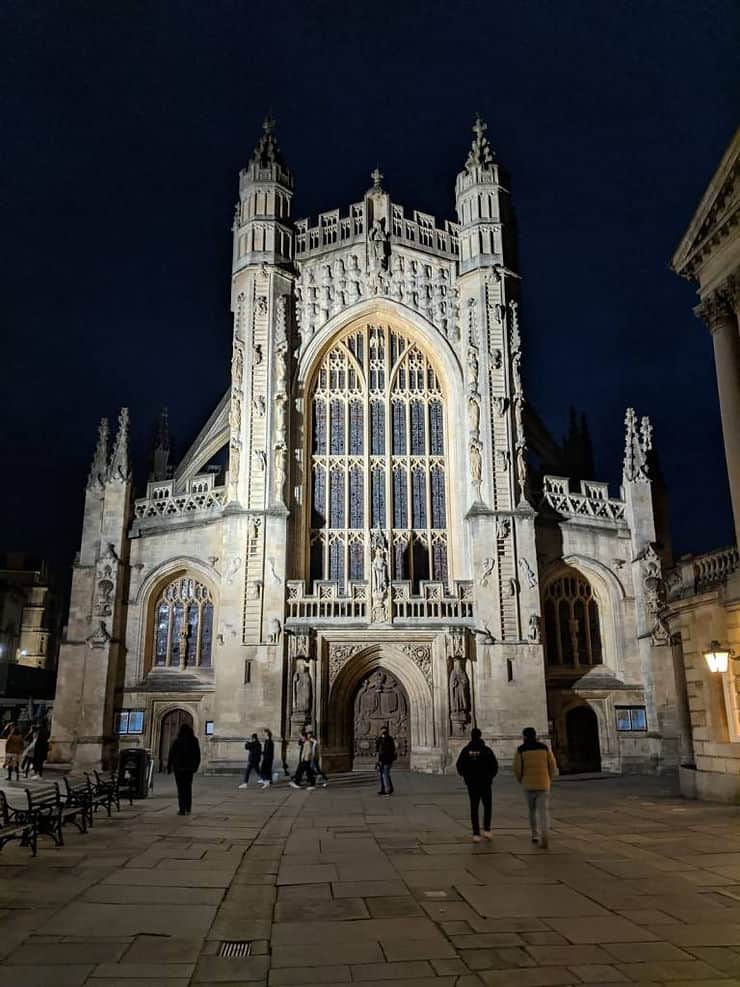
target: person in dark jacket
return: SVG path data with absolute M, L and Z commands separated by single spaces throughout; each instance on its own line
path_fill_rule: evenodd
M 174 773 L 177 789 L 179 810 L 177 815 L 190 815 L 192 806 L 192 780 L 199 767 L 201 756 L 199 744 L 190 725 L 185 723 L 181 726 L 177 737 L 170 747 L 167 769 L 168 773 Z
M 380 790 L 378 794 L 388 797 L 392 796 L 394 792 L 393 784 L 391 778 L 391 768 L 396 758 L 396 748 L 394 738 L 390 735 L 388 727 L 383 726 L 380 735 L 376 741 L 376 747 L 377 765 L 380 777 Z
M 264 790 L 272 784 L 272 779 L 274 755 L 274 744 L 271 731 L 265 727 L 263 731 L 264 737 L 264 741 L 262 747 L 262 759 L 259 771 L 259 781 Z
M 46 723 L 42 722 L 39 728 L 33 750 L 33 772 L 40 778 L 43 774 L 44 764 L 48 756 L 50 743 L 50 735 L 48 727 Z
M 254 771 L 259 781 L 259 769 L 262 750 L 257 734 L 253 733 L 250 740 L 244 745 L 248 753 L 248 757 L 243 781 L 237 788 L 243 789 L 247 788 L 250 775 Z
M 498 771 L 498 763 L 494 753 L 483 741 L 480 729 L 475 728 L 471 729 L 471 740 L 461 751 L 457 761 L 457 771 L 463 778 L 468 789 L 473 837 L 473 842 L 481 842 L 479 812 L 479 806 L 482 801 L 484 814 L 483 827 L 483 836 L 488 840 L 492 839 L 491 827 L 492 811 L 492 783 Z

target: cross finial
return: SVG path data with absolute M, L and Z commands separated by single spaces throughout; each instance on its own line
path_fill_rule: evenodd
M 370 176 L 373 182 L 373 189 L 381 189 L 381 182 L 384 176 L 377 165 Z
M 268 135 L 272 133 L 274 129 L 275 125 L 275 120 L 272 115 L 271 111 L 268 111 L 262 125 L 264 132 Z
M 479 114 L 476 114 L 475 121 L 472 129 L 476 135 L 477 140 L 480 141 L 487 129 L 487 124 L 484 123 Z

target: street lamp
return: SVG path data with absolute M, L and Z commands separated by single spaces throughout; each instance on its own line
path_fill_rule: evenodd
M 719 641 L 713 640 L 709 646 L 709 650 L 703 653 L 710 672 L 715 673 L 724 673 L 728 670 L 730 651 L 721 647 Z

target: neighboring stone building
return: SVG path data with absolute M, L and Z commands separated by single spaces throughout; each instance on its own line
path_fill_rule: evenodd
M 361 201 L 320 215 L 316 224 L 292 218 L 293 181 L 269 122 L 241 178 L 233 229 L 232 307 L 234 322 L 230 388 L 172 474 L 163 451 L 144 498 L 134 500 L 127 451 L 128 412 L 122 411 L 112 454 L 103 421 L 86 494 L 81 550 L 74 572 L 68 636 L 62 652 L 53 735 L 57 760 L 108 761 L 118 743 L 148 745 L 161 756 L 181 721 L 194 723 L 210 770 L 233 768 L 242 762 L 244 735 L 266 724 L 286 742 L 309 720 L 319 733 L 330 770 L 370 762 L 379 725 L 389 723 L 404 763 L 424 772 L 449 770 L 471 724 L 477 723 L 504 759 L 511 758 L 525 724 L 550 731 L 563 769 L 658 769 L 678 763 L 682 741 L 672 654 L 658 616 L 661 568 L 669 548 L 655 521 L 650 422 L 627 411 L 623 490 L 613 499 L 602 482 L 575 483 L 566 472 L 589 442 L 578 425 L 561 447 L 524 402 L 521 367 L 524 350 L 510 193 L 480 121 L 456 186 L 457 222 L 436 223 L 435 217 L 394 204 L 377 169 Z M 217 468 L 228 451 L 228 470 Z
M 725 153 L 671 262 L 676 273 L 696 283 L 701 301 L 694 311 L 706 324 L 712 336 L 728 477 L 735 524 L 735 545 L 699 556 L 682 558 L 675 570 L 667 574 L 668 605 L 663 616 L 670 630 L 677 661 L 684 663 L 696 770 L 681 770 L 682 788 L 686 794 L 740 801 L 740 564 L 737 545 L 740 538 L 740 208 L 740 129 Z M 711 673 L 704 656 L 713 649 L 729 652 L 727 671 Z M 721 466 L 711 481 L 723 483 Z
M 10 662 L 31 668 L 55 670 L 59 645 L 60 603 L 57 590 L 51 585 L 47 565 L 44 561 L 21 553 L 8 553 L 0 556 L 0 662 Z

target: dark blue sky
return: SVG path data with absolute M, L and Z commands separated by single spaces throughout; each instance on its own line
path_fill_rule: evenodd
M 227 386 L 231 325 L 229 310 L 230 226 L 239 168 L 246 164 L 268 106 L 278 119 L 278 136 L 296 179 L 295 215 L 314 214 L 359 200 L 378 161 L 395 202 L 453 219 L 454 176 L 464 162 L 474 112 L 484 115 L 498 159 L 511 171 L 520 242 L 527 395 L 557 436 L 564 432 L 570 403 L 589 413 L 599 478 L 619 482 L 625 406 L 650 415 L 671 496 L 674 545 L 679 552 L 707 550 L 730 542 L 732 530 L 709 334 L 691 313 L 695 290 L 668 271 L 669 260 L 730 137 L 738 115 L 738 12 L 732 0 L 634 0 L 630 2 L 338 2 L 54 2 L 6 0 L 0 9 L 0 227 L 4 243 L 0 280 L 2 339 L 0 462 L 0 549 L 25 549 L 69 560 L 78 545 L 83 488 L 100 416 L 130 405 L 138 482 L 159 408 L 166 404 L 181 454 Z

